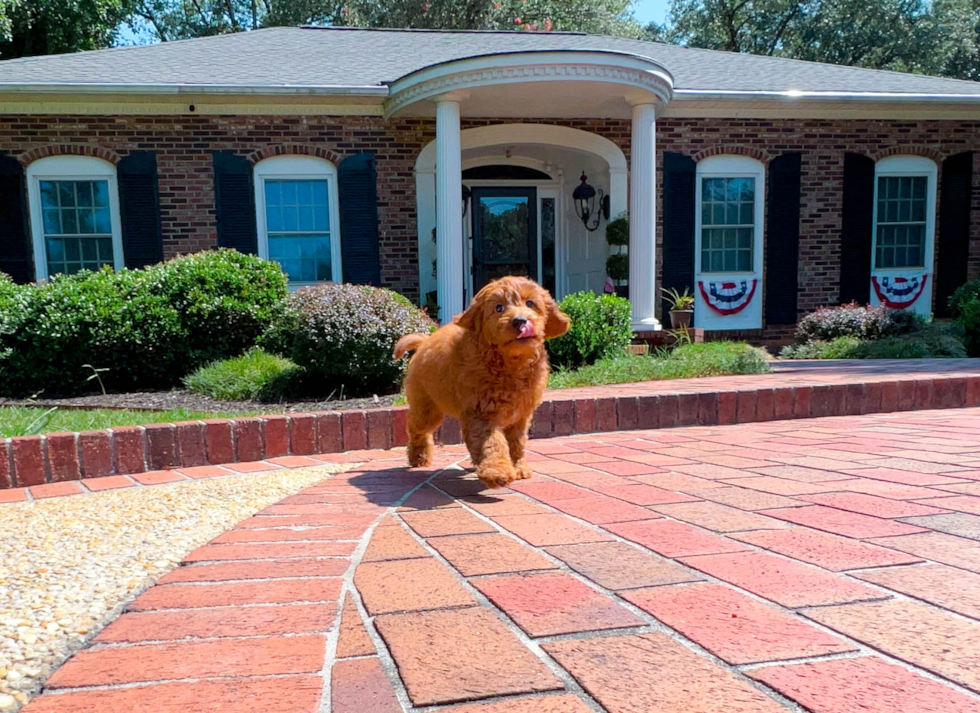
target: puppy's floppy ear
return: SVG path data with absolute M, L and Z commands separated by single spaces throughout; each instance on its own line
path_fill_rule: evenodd
M 545 303 L 547 315 L 547 321 L 545 327 L 545 339 L 550 339 L 562 336 L 568 331 L 571 321 L 569 317 L 559 309 L 558 305 L 552 297 L 546 293 Z
M 475 331 L 479 331 L 482 326 L 483 308 L 483 301 L 478 293 L 472 301 L 468 309 L 454 319 L 454 322 L 464 329 Z

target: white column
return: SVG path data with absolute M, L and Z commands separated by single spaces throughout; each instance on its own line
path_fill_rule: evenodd
M 437 246 L 437 285 L 440 322 L 446 324 L 464 310 L 463 298 L 464 288 L 464 261 L 462 227 L 462 185 L 461 162 L 460 106 L 458 101 L 436 99 L 436 212 Z
M 657 331 L 662 327 L 655 316 L 656 302 L 656 158 L 655 134 L 656 130 L 655 108 L 653 104 L 633 105 L 632 116 L 629 219 L 630 223 L 629 248 L 629 290 L 634 331 Z

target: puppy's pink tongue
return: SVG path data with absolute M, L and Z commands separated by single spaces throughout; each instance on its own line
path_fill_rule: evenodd
M 529 321 L 522 323 L 519 333 L 519 338 L 524 338 L 533 337 L 535 334 L 535 329 L 533 323 Z

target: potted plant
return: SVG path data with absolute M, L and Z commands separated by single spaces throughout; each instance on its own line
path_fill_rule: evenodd
M 690 327 L 695 302 L 695 298 L 690 292 L 689 288 L 685 287 L 683 292 L 679 292 L 675 289 L 667 288 L 664 292 L 665 298 L 668 302 L 670 306 L 670 311 L 671 324 L 674 329 L 680 329 Z
M 617 296 L 628 298 L 628 287 L 627 283 L 629 275 L 629 261 L 626 249 L 629 243 L 629 222 L 625 215 L 621 215 L 608 223 L 606 227 L 606 240 L 608 245 L 616 250 L 608 256 L 606 265 L 607 275 L 615 284 L 615 291 Z

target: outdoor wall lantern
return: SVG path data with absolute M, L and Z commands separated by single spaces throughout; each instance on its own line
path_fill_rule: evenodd
M 470 200 L 472 195 L 472 191 L 467 185 L 463 184 L 462 187 L 462 214 L 464 218 L 467 212 L 468 206 Z
M 576 210 L 587 230 L 591 232 L 598 228 L 601 218 L 609 219 L 610 211 L 609 195 L 604 195 L 601 189 L 597 190 L 588 184 L 586 175 L 583 171 L 580 178 L 581 184 L 575 188 L 572 195 Z

